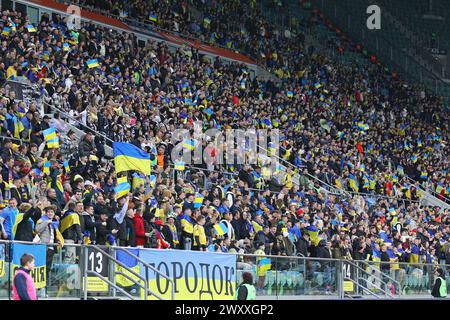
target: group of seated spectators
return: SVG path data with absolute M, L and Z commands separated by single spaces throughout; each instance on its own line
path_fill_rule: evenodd
M 76 31 L 68 30 L 63 19 L 45 14 L 31 32 L 28 18 L 17 12 L 3 11 L 0 26 L 10 30 L 1 34 L 0 79 L 38 84 L 42 100 L 30 103 L 20 100 L 5 86 L 0 91 L 1 180 L 0 185 L 2 204 L 0 224 L 3 239 L 55 243 L 76 243 L 249 253 L 263 248 L 264 253 L 279 256 L 300 256 L 394 262 L 450 263 L 450 210 L 422 205 L 420 188 L 432 188 L 446 198 L 449 186 L 449 115 L 440 99 L 387 73 L 377 65 L 369 64 L 363 68 L 344 66 L 314 52 L 308 54 L 298 42 L 289 56 L 282 56 L 299 67 L 298 78 L 278 84 L 250 77 L 245 66 L 210 58 L 185 45 L 171 52 L 166 44 L 149 41 L 141 48 L 133 34 L 115 32 L 89 22 Z M 170 154 L 175 144 L 170 134 L 181 128 L 191 130 L 199 120 L 204 129 L 280 129 L 281 158 L 288 163 L 280 179 L 264 175 L 260 164 L 243 165 L 202 164 L 175 171 Z M 117 199 L 114 191 L 119 175 L 115 173 L 113 161 L 106 153 L 110 140 L 133 143 L 150 154 L 152 161 L 152 177 L 129 172 L 128 179 L 133 186 L 130 194 Z M 53 127 L 58 133 L 60 148 L 49 148 L 41 131 Z M 202 150 L 211 153 L 215 142 L 201 141 Z M 97 58 L 98 66 L 90 67 L 88 62 Z M 316 177 L 322 181 L 320 187 L 309 178 Z M 237 146 L 236 152 L 245 154 L 245 147 Z M 75 131 L 80 129 L 85 132 L 80 139 Z M 342 192 L 330 192 L 329 185 Z M 215 225 L 221 225 L 222 235 Z

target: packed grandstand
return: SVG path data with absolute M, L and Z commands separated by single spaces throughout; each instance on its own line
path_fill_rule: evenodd
M 62 16 L 43 14 L 38 24 L 32 24 L 21 12 L 2 11 L 0 78 L 2 82 L 0 111 L 1 159 L 1 231 L 3 240 L 34 241 L 50 244 L 60 242 L 67 243 L 258 254 L 406 263 L 450 264 L 450 220 L 448 207 L 426 205 L 421 200 L 424 190 L 429 190 L 443 203 L 450 203 L 449 113 L 443 99 L 370 61 L 363 65 L 347 65 L 323 55 L 306 43 L 302 31 L 285 32 L 262 17 L 252 1 L 230 1 L 196 6 L 209 17 L 203 21 L 192 20 L 186 9 L 191 1 L 135 1 L 125 8 L 120 1 L 87 0 L 81 3 L 111 15 L 158 23 L 165 29 L 225 47 L 250 57 L 276 76 L 265 80 L 251 77 L 247 65 L 208 56 L 185 44 L 172 51 L 164 42 L 150 41 L 140 46 L 135 35 L 84 22 L 79 30 L 69 30 Z M 175 143 L 171 134 L 181 128 L 192 132 L 199 121 L 203 129 L 278 129 L 280 133 L 279 151 L 280 171 L 269 173 L 261 160 L 255 164 L 186 164 L 181 167 L 170 159 Z M 108 153 L 113 142 L 124 142 L 143 150 L 150 158 L 151 173 L 146 175 L 136 171 L 117 173 L 114 156 Z M 12 87 L 15 82 L 34 87 L 35 97 L 28 101 L 18 98 Z M 213 139 L 199 141 L 202 151 L 214 157 L 220 152 Z M 313 28 L 324 23 L 315 13 L 303 25 Z M 129 194 L 117 191 L 123 177 L 130 183 Z M 350 41 L 341 50 L 357 50 L 357 44 Z M 42 227 L 48 218 L 56 227 L 54 231 Z M 246 154 L 246 146 L 236 145 L 235 153 Z M 390 264 L 387 269 L 397 270 L 408 265 Z

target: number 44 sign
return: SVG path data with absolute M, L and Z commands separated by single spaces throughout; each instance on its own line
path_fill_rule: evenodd
M 87 252 L 88 256 L 88 260 L 87 271 L 93 271 L 99 274 L 103 277 L 108 279 L 109 271 L 108 264 L 108 260 L 106 256 L 90 247 L 89 246 Z M 88 291 L 95 292 L 108 292 L 108 284 L 104 281 L 98 277 L 91 274 L 87 278 L 87 287 Z

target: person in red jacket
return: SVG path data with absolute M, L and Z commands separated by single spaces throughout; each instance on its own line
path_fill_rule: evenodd
M 135 228 L 136 246 L 142 246 L 142 248 L 145 244 L 146 238 L 150 235 L 145 233 L 145 226 L 143 216 L 143 212 L 141 208 L 137 208 L 137 211 L 133 219 L 134 221 Z
M 157 219 L 154 224 L 155 228 L 157 244 L 156 248 L 159 249 L 165 249 L 170 248 L 170 244 L 165 240 L 163 235 L 161 231 L 164 224 L 160 219 Z

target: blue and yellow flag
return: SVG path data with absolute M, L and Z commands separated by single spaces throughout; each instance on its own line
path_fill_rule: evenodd
M 118 199 L 122 197 L 127 195 L 130 192 L 131 186 L 128 182 L 127 179 L 127 177 L 122 177 L 117 179 L 117 183 L 118 183 L 116 187 L 114 187 L 114 191 L 116 195 L 117 200 Z
M 199 193 L 198 192 L 194 201 L 194 208 L 199 208 L 203 204 L 204 196 L 201 194 Z
M 189 139 L 184 141 L 182 146 L 184 147 L 182 148 L 192 151 L 195 149 L 195 141 L 193 139 Z
M 150 155 L 146 153 L 142 150 L 132 144 L 120 142 L 113 142 L 113 147 L 115 170 L 117 173 L 125 171 L 134 170 L 138 171 L 146 175 L 151 175 Z
M 98 60 L 96 59 L 91 59 L 87 61 L 86 62 L 86 63 L 89 69 L 94 68 L 99 66 Z
M 49 128 L 47 129 L 42 131 L 43 136 L 45 141 L 48 141 L 57 138 L 56 130 L 53 128 Z
M 351 188 L 354 192 L 359 192 L 359 187 L 356 180 L 355 176 L 352 174 L 350 174 L 349 177 L 349 184 Z
M 184 171 L 185 169 L 185 163 L 183 161 L 179 161 L 175 163 L 174 168 L 176 170 L 180 171 Z
M 49 161 L 46 159 L 44 159 L 44 163 L 43 172 L 45 174 L 49 174 L 50 172 L 50 168 L 51 164 L 50 161 Z
M 31 32 L 36 32 L 36 30 L 32 24 L 28 24 L 26 27 L 28 31 L 28 32 L 33 33 Z
M 65 212 L 61 219 L 60 224 L 60 232 L 62 233 L 73 225 L 80 225 L 80 221 L 79 216 L 76 212 Z
M 69 173 L 70 171 L 69 161 L 67 160 L 66 159 L 63 163 L 65 170 L 66 173 Z
M 134 173 L 132 176 L 132 189 L 134 190 L 141 186 L 145 186 L 145 176 L 139 173 Z
M 50 149 L 54 148 L 58 148 L 60 147 L 59 143 L 59 139 L 57 136 L 56 138 L 48 140 L 47 141 L 47 147 Z
M 216 235 L 221 236 L 227 233 L 228 233 L 228 229 L 227 225 L 223 222 L 214 225 L 213 228 Z

